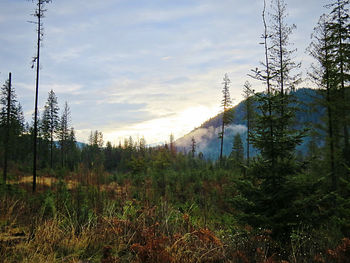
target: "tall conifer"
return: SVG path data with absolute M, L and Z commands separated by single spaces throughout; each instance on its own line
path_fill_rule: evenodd
M 24 128 L 24 120 L 21 105 L 17 103 L 15 91 L 12 84 L 12 76 L 9 72 L 9 78 L 6 82 L 2 87 L 0 93 L 0 103 L 1 107 L 0 112 L 0 133 L 3 140 L 2 142 L 4 147 L 4 156 L 3 179 L 4 183 L 6 183 L 8 166 L 8 161 L 14 151 L 15 146 L 15 141 L 22 132 Z
M 37 155 L 37 145 L 38 123 L 38 104 L 39 82 L 40 60 L 40 49 L 43 36 L 43 26 L 42 19 L 46 10 L 45 8 L 45 4 L 51 2 L 51 0 L 37 0 L 37 8 L 35 11 L 34 16 L 37 17 L 37 22 L 33 22 L 37 25 L 37 50 L 36 55 L 33 59 L 33 63 L 32 68 L 36 65 L 36 78 L 35 97 L 34 116 L 33 139 L 33 187 L 32 189 L 35 193 L 36 189 Z
M 230 82 L 231 82 L 227 74 L 225 74 L 222 84 L 223 84 L 223 87 L 222 91 L 223 97 L 221 102 L 221 106 L 223 110 L 222 116 L 221 131 L 219 134 L 220 144 L 220 154 L 219 158 L 221 162 L 223 157 L 224 136 L 225 132 L 225 128 L 231 121 L 232 117 L 229 110 L 232 105 L 232 101 L 231 101 L 229 89 L 230 87 Z
M 334 63 L 332 61 L 332 56 L 331 33 L 329 27 L 329 16 L 325 15 L 321 16 L 317 25 L 314 29 L 312 36 L 313 40 L 308 48 L 309 54 L 318 62 L 311 65 L 311 71 L 309 75 L 312 81 L 319 87 L 322 100 L 321 105 L 326 107 L 327 111 L 327 119 L 326 123 L 327 127 L 327 137 L 326 141 L 328 146 L 329 166 L 332 183 L 332 189 L 336 191 L 338 178 L 337 171 L 338 163 L 336 151 L 338 128 L 336 111 L 337 101 L 337 92 Z
M 340 118 L 340 122 L 342 129 L 343 161 L 350 167 L 350 143 L 349 139 L 350 105 L 350 89 L 349 85 L 350 79 L 350 21 L 349 8 L 350 0 L 336 0 L 335 2 L 327 6 L 331 9 L 330 16 L 330 20 L 328 23 L 328 28 L 330 33 L 331 55 L 335 71 L 335 79 L 338 92 L 337 91 L 339 100 L 336 114 L 339 114 Z
M 265 59 L 262 70 L 255 69 L 253 77 L 263 82 L 266 86 L 266 92 L 255 94 L 258 111 L 252 131 L 250 135 L 253 146 L 260 152 L 249 170 L 250 177 L 252 181 L 249 188 L 241 188 L 246 206 L 243 210 L 245 214 L 244 220 L 254 226 L 267 228 L 272 230 L 274 236 L 285 240 L 289 238 L 291 227 L 296 221 L 291 205 L 295 199 L 295 191 L 291 179 L 299 173 L 300 167 L 295 159 L 295 149 L 302 141 L 303 133 L 298 131 L 293 127 L 295 110 L 291 105 L 291 99 L 290 90 L 293 90 L 297 80 L 297 75 L 292 76 L 291 71 L 297 66 L 288 55 L 292 52 L 288 48 L 289 44 L 288 39 L 291 28 L 285 24 L 286 8 L 282 0 L 277 0 L 273 2 L 271 17 L 272 25 L 267 27 L 265 14 L 266 10 L 264 4 L 263 21 L 265 30 L 262 37 L 264 41 Z
M 57 98 L 53 90 L 51 90 L 48 95 L 48 97 L 44 110 L 41 123 L 42 126 L 41 129 L 45 140 L 49 140 L 50 150 L 50 167 L 53 168 L 53 160 L 54 140 L 57 136 L 59 128 L 59 109 L 58 105 Z

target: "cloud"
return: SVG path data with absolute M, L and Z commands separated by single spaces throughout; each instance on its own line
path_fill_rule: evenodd
M 211 126 L 207 128 L 199 128 L 194 130 L 186 136 L 176 141 L 176 147 L 180 150 L 190 151 L 193 137 L 195 139 L 197 148 L 197 152 L 203 152 L 208 151 L 209 144 L 213 144 L 216 140 L 219 144 L 218 134 L 221 132 L 221 127 Z M 225 130 L 226 134 L 235 134 L 237 133 L 242 134 L 247 131 L 247 127 L 243 125 L 230 124 L 232 125 L 227 126 Z
M 82 46 L 76 47 L 69 47 L 62 52 L 58 53 L 51 53 L 48 55 L 50 60 L 54 61 L 56 63 L 69 62 L 70 64 L 73 60 L 78 59 L 82 56 L 85 51 L 89 50 L 89 49 L 91 46 L 87 44 Z
M 169 56 L 165 56 L 161 58 L 161 59 L 165 61 L 168 60 L 173 59 L 173 57 Z
M 206 120 L 206 116 L 215 114 L 216 109 L 211 109 L 205 106 L 198 106 L 185 109 L 185 110 L 172 113 L 157 117 L 152 118 L 146 121 L 142 121 L 116 129 L 109 129 L 106 133 L 106 138 L 114 143 L 121 138 L 125 138 L 131 136 L 135 138 L 140 137 L 145 137 L 148 143 L 158 143 L 168 141 L 171 133 L 177 138 L 178 138 L 192 130 L 194 126 L 199 126 Z
M 65 100 L 71 107 L 73 124 L 79 140 L 86 140 L 90 130 L 97 129 L 102 130 L 110 140 L 129 135 L 144 135 L 149 143 L 166 140 L 171 132 L 180 137 L 208 118 L 219 113 L 223 75 L 227 72 L 231 80 L 231 96 L 237 104 L 241 99 L 242 87 L 251 68 L 255 68 L 263 58 L 263 50 L 259 43 L 262 30 L 261 17 L 262 2 L 259 0 L 243 1 L 224 0 L 220 1 L 204 0 L 107 0 L 103 1 L 85 0 L 59 0 L 46 5 L 48 10 L 44 22 L 45 34 L 42 48 L 39 99 L 40 108 L 45 103 L 48 91 L 53 88 L 62 107 Z M 30 69 L 30 61 L 35 52 L 36 37 L 35 26 L 26 22 L 33 19 L 32 15 L 35 5 L 30 1 L 5 0 L 0 2 L 0 27 L 1 33 L 0 60 L 7 62 L 0 65 L 0 78 L 4 83 L 8 71 L 12 71 L 19 97 L 29 122 L 34 101 L 35 72 Z M 299 50 L 296 57 L 310 63 L 304 51 L 314 24 L 327 1 L 309 0 L 311 1 L 294 0 L 287 3 L 291 22 L 298 23 L 298 28 L 292 36 L 292 41 Z M 259 83 L 251 81 L 256 91 L 262 88 Z M 197 118 L 191 117 L 196 114 Z

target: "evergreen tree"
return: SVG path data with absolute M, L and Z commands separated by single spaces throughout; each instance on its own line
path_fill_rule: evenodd
M 132 137 L 130 135 L 128 141 L 127 146 L 128 144 L 127 148 L 130 153 L 132 153 L 134 151 L 135 147 L 134 141 Z
M 350 79 L 350 22 L 349 8 L 350 0 L 335 0 L 337 1 L 327 6 L 332 9 L 330 13 L 330 20 L 328 23 L 328 29 L 330 33 L 330 45 L 332 46 L 331 53 L 331 58 L 333 65 L 335 82 L 339 95 L 339 100 L 336 114 L 341 115 L 340 121 L 343 131 L 343 160 L 349 167 L 350 163 L 350 146 L 349 137 L 350 105 L 349 101 L 350 91 L 349 85 Z
M 284 0 L 273 0 L 272 3 L 271 21 L 269 33 L 270 35 L 270 49 L 269 47 L 272 73 L 274 76 L 272 79 L 274 83 L 274 88 L 277 89 L 281 97 L 281 113 L 283 116 L 284 109 L 282 108 L 288 105 L 288 101 L 284 102 L 284 96 L 290 92 L 295 90 L 295 86 L 301 81 L 300 77 L 300 73 L 297 72 L 302 64 L 294 62 L 292 55 L 296 52 L 296 49 L 290 49 L 291 44 L 289 38 L 296 26 L 297 25 L 288 25 L 286 21 L 288 15 L 286 9 L 287 7 Z
M 241 137 L 239 133 L 236 133 L 234 137 L 232 149 L 231 153 L 231 157 L 236 165 L 242 165 L 244 161 L 244 150 L 243 143 Z
M 2 85 L 0 96 L 1 111 L 0 114 L 0 132 L 3 139 L 2 143 L 4 147 L 4 156 L 3 179 L 4 183 L 6 183 L 7 176 L 8 160 L 9 157 L 13 157 L 10 155 L 15 152 L 16 145 L 16 141 L 21 133 L 23 132 L 24 126 L 24 120 L 21 105 L 17 103 L 15 91 L 12 85 L 11 80 L 11 72 L 9 78 L 3 86 Z
M 42 19 L 46 10 L 45 8 L 45 4 L 51 2 L 51 0 L 37 0 L 37 8 L 34 15 L 37 17 L 37 22 L 35 22 L 37 25 L 37 50 L 36 55 L 33 59 L 32 69 L 34 66 L 34 62 L 36 65 L 36 77 L 35 100 L 34 112 L 33 143 L 33 192 L 37 191 L 36 190 L 36 181 L 37 159 L 37 144 L 38 122 L 38 100 L 39 82 L 40 60 L 40 49 L 43 36 L 43 28 Z
M 59 121 L 59 125 L 58 127 L 57 134 L 58 136 L 61 154 L 61 166 L 64 167 L 67 160 L 68 145 L 69 141 L 70 133 L 70 110 L 67 102 L 65 102 L 65 105 Z
M 101 132 L 97 130 L 91 132 L 88 139 L 89 143 L 88 146 L 83 148 L 82 155 L 82 157 L 84 161 L 88 166 L 90 168 L 100 169 L 104 162 L 104 158 L 103 154 L 102 149 L 104 143 L 103 140 L 103 136 L 102 132 Z
M 191 155 L 193 159 L 195 157 L 196 147 L 196 141 L 194 137 L 192 137 L 191 140 Z
M 328 147 L 328 156 L 331 179 L 332 179 L 332 189 L 336 191 L 337 185 L 337 167 L 339 167 L 335 144 L 336 146 L 338 139 L 336 139 L 338 133 L 336 109 L 337 108 L 338 100 L 336 95 L 337 91 L 335 76 L 335 71 L 334 64 L 332 61 L 332 52 L 331 35 L 329 27 L 329 17 L 325 15 L 320 17 L 318 24 L 315 28 L 312 37 L 313 40 L 308 49 L 310 55 L 316 60 L 317 64 L 313 63 L 311 67 L 312 70 L 309 75 L 315 84 L 319 87 L 322 98 L 321 105 L 326 107 L 327 111 L 327 119 L 326 123 L 327 127 L 327 136 L 326 140 Z
M 252 130 L 254 119 L 254 114 L 255 114 L 253 106 L 253 95 L 252 97 L 253 92 L 251 88 L 251 84 L 247 81 L 244 85 L 243 95 L 245 99 L 245 114 L 244 118 L 247 122 L 247 128 L 246 149 L 246 155 L 247 165 L 249 168 L 250 160 L 250 143 L 251 145 L 250 138 L 250 134 Z
M 291 28 L 285 25 L 285 6 L 283 1 L 275 0 L 273 8 L 272 19 L 273 23 L 268 32 L 265 17 L 265 6 L 263 13 L 263 20 L 265 27 L 265 31 L 263 35 L 266 61 L 262 65 L 266 68 L 261 71 L 256 68 L 254 77 L 262 81 L 267 87 L 266 93 L 256 94 L 258 111 L 255 121 L 255 125 L 250 135 L 253 146 L 260 151 L 249 171 L 252 180 L 248 187 L 242 187 L 242 193 L 245 201 L 243 220 L 254 226 L 272 229 L 273 235 L 284 240 L 288 238 L 296 219 L 292 207 L 296 191 L 293 179 L 300 171 L 300 167 L 295 159 L 295 149 L 302 141 L 303 133 L 293 129 L 295 109 L 291 105 L 291 97 L 288 91 L 293 88 L 298 77 L 293 77 L 289 74 L 295 65 L 286 54 L 291 54 L 288 50 L 288 39 Z M 280 46 L 276 42 L 278 38 Z
M 223 156 L 223 152 L 224 138 L 225 128 L 231 121 L 232 117 L 229 110 L 232 104 L 232 101 L 231 101 L 229 89 L 230 85 L 230 79 L 229 79 L 227 74 L 226 73 L 223 79 L 223 90 L 222 88 L 223 97 L 221 102 L 221 106 L 223 109 L 222 117 L 221 132 L 219 133 L 220 145 L 220 161 L 222 161 Z
M 173 134 L 170 134 L 170 139 L 169 137 L 170 145 L 170 151 L 173 157 L 174 156 L 176 155 L 176 150 L 174 136 Z
M 10 136 L 19 136 L 23 132 L 24 128 L 24 119 L 23 112 L 21 104 L 16 100 L 17 96 L 15 90 L 8 79 L 1 89 L 0 98 L 1 111 L 0 114 L 0 123 L 2 132 L 4 132 L 5 128 L 9 126 L 9 130 Z
M 72 170 L 75 166 L 80 160 L 80 151 L 77 145 L 74 128 L 72 127 L 69 132 L 69 135 L 67 143 L 67 164 L 71 171 Z
M 44 108 L 43 116 L 42 117 L 41 128 L 44 140 L 49 141 L 50 149 L 50 164 L 51 170 L 53 167 L 53 157 L 54 143 L 54 139 L 58 133 L 59 129 L 59 118 L 58 114 L 59 110 L 57 99 L 57 98 L 53 90 L 51 90 L 48 95 L 48 98 L 46 104 Z
M 111 142 L 107 140 L 106 147 L 104 150 L 104 156 L 105 154 L 104 161 L 104 166 L 107 171 L 112 171 L 113 167 L 114 169 L 115 167 L 114 163 L 115 165 L 114 155 L 113 157 L 114 150 Z
M 142 157 L 145 157 L 146 151 L 146 141 L 144 137 L 142 137 L 139 141 L 139 151 Z M 171 139 L 170 141 L 171 149 L 175 150 L 174 147 L 175 149 L 174 143 Z

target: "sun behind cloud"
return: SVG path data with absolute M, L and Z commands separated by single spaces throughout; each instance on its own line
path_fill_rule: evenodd
M 135 140 L 143 137 L 146 138 L 148 144 L 164 143 L 169 141 L 170 134 L 173 134 L 176 139 L 190 132 L 194 127 L 198 127 L 209 118 L 215 116 L 219 111 L 219 107 L 208 107 L 200 104 L 199 106 L 191 107 L 177 113 L 163 117 L 139 123 L 128 127 L 124 127 L 119 130 L 109 131 L 105 131 L 105 141 L 110 141 L 117 144 L 130 136 Z M 172 130 L 168 130 L 170 126 Z

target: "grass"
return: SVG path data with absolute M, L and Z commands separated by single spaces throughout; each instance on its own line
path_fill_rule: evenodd
M 269 230 L 238 226 L 233 218 L 228 215 L 218 213 L 218 208 L 205 206 L 209 199 L 201 200 L 198 205 L 195 200 L 187 200 L 186 203 L 178 204 L 174 202 L 177 193 L 173 194 L 167 192 L 159 198 L 153 186 L 152 178 L 147 178 L 137 184 L 126 178 L 118 183 L 108 180 L 103 183 L 89 184 L 79 179 L 80 175 L 72 174 L 66 181 L 59 180 L 52 176 L 47 176 L 38 181 L 38 193 L 34 194 L 22 189 L 30 189 L 31 177 L 22 176 L 17 184 L 0 188 L 0 262 L 74 262 L 78 263 L 93 262 L 111 263 L 116 262 L 132 262 L 136 263 L 147 262 L 171 263 L 180 262 L 188 263 L 201 262 L 264 263 L 285 262 L 295 263 L 312 262 L 326 263 L 350 262 L 350 241 L 346 238 L 335 243 L 333 239 L 327 241 L 327 234 L 311 232 L 301 229 L 293 234 L 292 244 L 279 244 L 271 238 Z M 215 198 L 209 192 L 212 187 L 216 193 L 215 200 L 221 200 L 222 184 L 211 186 L 208 181 L 204 186 L 208 189 L 208 197 Z M 97 182 L 95 177 L 88 180 Z

